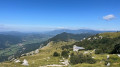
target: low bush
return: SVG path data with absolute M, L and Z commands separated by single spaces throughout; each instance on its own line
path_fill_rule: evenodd
M 69 51 L 64 51 L 66 50 L 62 51 L 61 56 L 65 58 L 68 58 L 69 54 L 68 56 Z
M 100 54 L 104 52 L 100 49 L 96 49 L 98 50 L 95 50 L 95 54 Z
M 86 55 L 80 54 L 78 55 L 72 55 L 70 58 L 70 62 L 73 64 L 84 63 L 88 63 L 92 64 L 96 63 L 96 60 L 91 57 L 91 55 Z
M 60 56 L 60 54 L 56 52 L 54 52 L 53 55 L 55 57 Z
M 120 58 L 116 55 L 112 55 L 114 56 L 110 56 L 109 60 L 111 61 L 109 62 L 119 63 L 120 62 Z
M 110 53 L 116 54 L 120 54 L 120 44 L 116 44 L 114 47 L 113 51 Z

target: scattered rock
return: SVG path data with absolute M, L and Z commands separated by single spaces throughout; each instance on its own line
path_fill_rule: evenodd
M 108 63 L 107 66 L 110 66 L 110 63 Z
M 91 38 L 86 39 L 89 40 L 91 40 Z
M 98 37 L 101 39 L 104 37 L 100 36 Z
M 67 66 L 68 64 L 69 66 L 69 64 L 68 60 L 64 60 L 64 62 L 60 62 L 63 64 Z
M 86 38 L 83 38 L 84 41 Z
M 72 55 L 69 55 L 69 59 L 71 56 Z
M 107 55 L 107 59 L 109 59 L 110 55 Z
M 118 54 L 118 57 L 120 57 L 120 54 Z
M 54 64 L 52 65 L 46 65 L 46 67 L 62 67 L 66 65 L 60 65 Z
M 50 59 L 50 57 L 47 57 L 47 59 Z
M 39 49 L 36 49 L 35 52 L 37 55 L 39 53 Z
M 88 54 L 89 52 L 88 51 L 84 51 L 84 54 Z
M 59 60 L 62 61 L 64 60 Z
M 14 59 L 15 63 L 18 63 L 22 61 L 15 59 L 15 61 Z
M 95 39 L 97 39 L 97 37 L 92 38 Z
M 27 60 L 25 58 L 22 64 L 22 65 L 27 66 L 29 65 Z

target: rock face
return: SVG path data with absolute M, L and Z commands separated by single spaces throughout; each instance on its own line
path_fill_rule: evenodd
M 27 60 L 25 59 L 24 58 L 22 65 L 27 66 L 29 65 Z

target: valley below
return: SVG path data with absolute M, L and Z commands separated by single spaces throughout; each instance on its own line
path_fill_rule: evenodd
M 120 67 L 120 0 L 0 0 L 0 67 Z
M 9 48 L 7 48 L 4 50 L 0 50 L 0 54 L 6 53 L 3 55 L 10 55 L 15 53 L 18 55 L 12 57 L 5 61 L 0 63 L 0 67 L 36 67 L 107 67 L 119 67 L 120 65 L 120 32 L 112 32 L 96 34 L 82 34 L 84 33 L 77 35 L 79 34 L 64 33 L 66 32 L 62 33 L 61 33 L 50 38 L 45 39 L 47 40 L 41 39 L 44 41 L 36 40 L 31 40 L 21 43 L 17 44 L 19 45 L 14 45 Z M 22 54 L 22 52 L 20 53 L 18 52 L 17 54 L 16 51 L 20 51 L 18 50 L 24 50 Z M 82 47 L 86 49 L 81 49 L 79 47 Z M 77 46 L 75 49 L 74 46 L 75 45 Z M 20 48 L 20 46 L 24 46 L 24 47 Z M 26 50 L 22 49 L 26 47 Z M 30 44 L 28 45 L 25 46 L 25 44 Z M 76 51 L 73 50 L 76 49 Z M 22 45 L 23 43 L 24 45 Z M 30 49 L 27 49 L 28 48 Z
M 24 37 L 24 41 L 21 42 L 14 45 L 9 46 L 6 48 L 0 50 L 1 60 L 0 67 L 38 67 L 107 67 L 105 66 L 112 67 L 119 67 L 120 65 L 120 44 L 120 32 L 107 32 L 98 34 L 86 33 L 76 34 L 63 32 L 53 36 L 47 36 L 49 35 L 42 37 L 39 35 L 30 35 L 26 37 Z

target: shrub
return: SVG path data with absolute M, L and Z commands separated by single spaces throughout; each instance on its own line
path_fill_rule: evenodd
M 71 56 L 74 56 L 74 53 L 71 53 Z
M 89 55 L 86 55 L 80 54 L 78 55 L 72 55 L 70 58 L 70 62 L 73 64 L 84 63 L 88 63 L 92 64 L 96 63 L 96 60 L 94 59 Z
M 95 54 L 100 54 L 104 52 L 100 49 L 96 49 L 98 50 L 95 50 Z
M 107 65 L 110 61 L 107 60 L 106 59 L 104 64 Z
M 61 56 L 65 58 L 68 58 L 69 55 L 67 54 L 70 52 L 66 51 L 62 51 Z
M 115 54 L 120 54 L 120 44 L 116 44 L 114 47 L 113 51 L 111 52 Z
M 109 58 L 110 62 L 119 63 L 120 62 L 120 58 L 116 55 L 114 55 Z
M 54 52 L 53 55 L 55 57 L 60 56 L 60 54 L 56 52 Z

